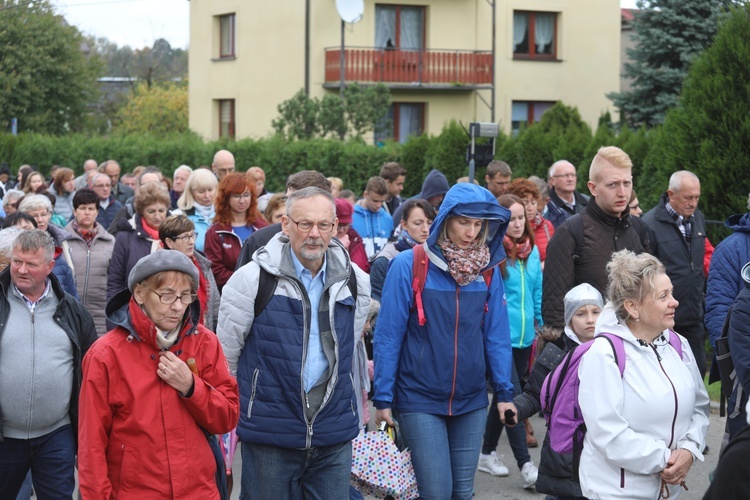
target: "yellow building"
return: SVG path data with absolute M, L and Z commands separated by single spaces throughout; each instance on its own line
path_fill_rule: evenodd
M 494 118 L 507 133 L 524 122 L 536 121 L 557 100 L 578 108 L 584 120 L 594 128 L 601 113 L 615 110 L 604 94 L 620 90 L 620 0 L 494 0 L 495 53 L 493 58 L 493 0 L 401 0 L 397 3 L 366 0 L 361 22 L 345 25 L 345 83 L 357 81 L 364 83 L 383 82 L 391 88 L 393 104 L 391 115 L 394 127 L 391 135 L 402 141 L 413 132 L 439 133 L 446 121 L 493 121 L 493 68 L 494 72 Z M 270 135 L 278 104 L 305 88 L 312 98 L 340 91 L 341 23 L 334 0 L 263 1 L 259 0 L 190 0 L 189 100 L 191 129 L 208 139 L 223 137 L 262 137 Z

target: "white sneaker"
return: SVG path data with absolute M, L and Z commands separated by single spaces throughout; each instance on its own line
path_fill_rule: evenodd
M 502 461 L 502 456 L 497 455 L 494 451 L 490 455 L 480 454 L 478 466 L 478 470 L 484 472 L 491 474 L 491 475 L 504 477 L 509 475 L 509 471 Z
M 537 480 L 538 474 L 538 469 L 531 460 L 522 466 L 521 473 L 523 484 L 524 489 L 530 488 L 534 486 Z

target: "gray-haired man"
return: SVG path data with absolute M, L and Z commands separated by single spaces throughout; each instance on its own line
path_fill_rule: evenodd
M 10 266 L 0 274 L 0 413 L 2 417 L 0 440 L 0 498 L 15 498 L 30 468 L 34 469 L 33 480 L 38 498 L 71 498 L 74 490 L 78 396 L 81 379 L 81 364 L 84 354 L 97 337 L 94 323 L 90 315 L 77 300 L 63 291 L 57 279 L 51 272 L 54 265 L 54 240 L 46 231 L 35 229 L 20 233 L 13 246 Z

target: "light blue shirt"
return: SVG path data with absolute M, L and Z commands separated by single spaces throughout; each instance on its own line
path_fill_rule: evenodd
M 303 266 L 293 251 L 291 251 L 292 259 L 297 277 L 299 278 L 308 294 L 311 310 L 307 353 L 303 369 L 303 384 L 305 392 L 309 392 L 328 369 L 329 364 L 324 352 L 320 337 L 319 320 L 319 307 L 325 285 L 325 255 L 321 269 L 313 279 L 311 272 Z

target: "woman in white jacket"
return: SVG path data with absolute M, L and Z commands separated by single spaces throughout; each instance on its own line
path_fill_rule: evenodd
M 682 356 L 669 344 L 669 329 L 674 328 L 674 314 L 678 304 L 672 294 L 672 285 L 663 265 L 653 256 L 624 250 L 614 254 L 607 267 L 609 277 L 608 302 L 597 321 L 596 334 L 607 331 L 623 339 L 626 368 L 621 378 L 612 347 L 606 339 L 596 339 L 579 366 L 579 403 L 587 428 L 580 464 L 580 479 L 583 495 L 588 499 L 610 498 L 647 499 L 676 498 L 685 487 L 685 479 L 693 462 L 701 459 L 709 421 L 709 399 L 687 341 L 681 337 Z

